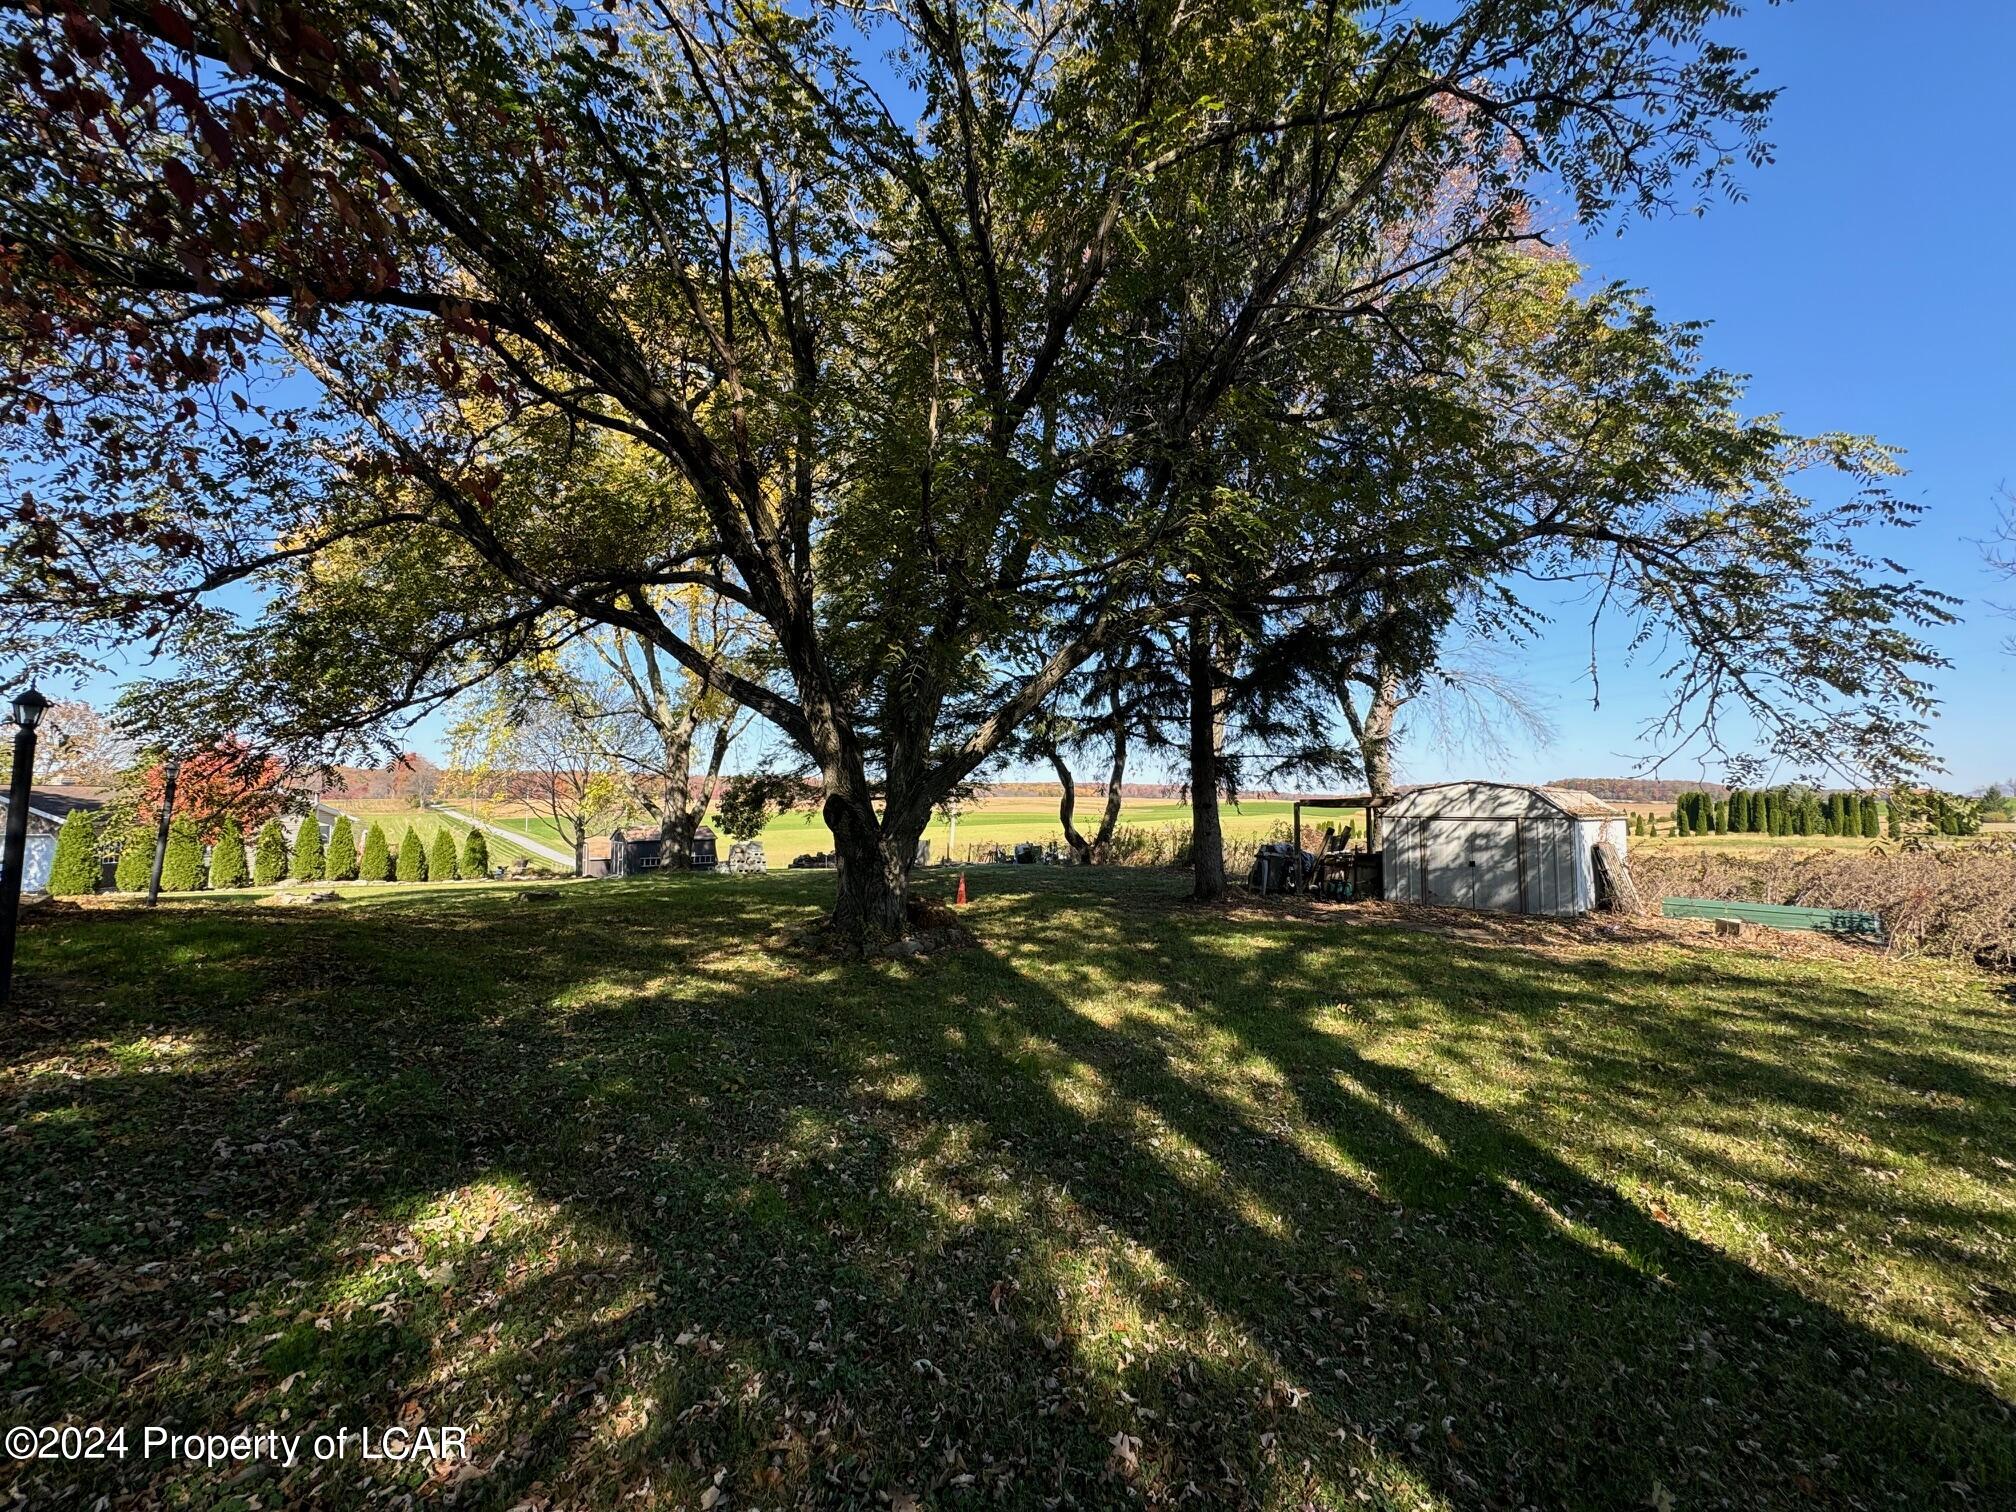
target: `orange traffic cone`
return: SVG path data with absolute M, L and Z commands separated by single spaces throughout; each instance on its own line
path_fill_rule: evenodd
M 956 894 L 954 902 L 956 906 L 965 906 L 967 901 L 966 879 L 962 871 L 958 878 Z

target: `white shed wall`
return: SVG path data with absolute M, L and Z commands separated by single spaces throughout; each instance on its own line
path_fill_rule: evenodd
M 1403 794 L 1387 808 L 1384 821 L 1385 896 L 1393 900 L 1550 916 L 1569 916 L 1589 911 L 1597 904 L 1593 848 L 1606 837 L 1623 852 L 1626 828 L 1622 817 L 1573 816 L 1529 787 L 1486 783 L 1454 783 Z

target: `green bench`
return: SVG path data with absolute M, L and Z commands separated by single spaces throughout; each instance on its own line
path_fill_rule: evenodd
M 1668 897 L 1661 899 L 1661 916 L 1672 918 L 1732 919 L 1772 929 L 1813 931 L 1841 935 L 1881 938 L 1881 919 L 1874 913 L 1856 910 L 1775 905 L 1750 902 Z

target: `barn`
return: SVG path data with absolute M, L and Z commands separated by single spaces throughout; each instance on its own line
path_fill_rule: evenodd
M 1573 916 L 1598 907 L 1595 847 L 1608 840 L 1622 859 L 1627 846 L 1625 813 L 1594 795 L 1562 788 L 1465 780 L 1407 788 L 1393 793 L 1381 813 L 1384 894 L 1390 900 L 1548 916 Z

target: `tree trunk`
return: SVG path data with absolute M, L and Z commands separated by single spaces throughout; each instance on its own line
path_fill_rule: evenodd
M 1383 806 L 1393 793 L 1393 730 L 1400 703 L 1397 680 L 1389 669 L 1381 668 L 1378 687 L 1368 709 L 1362 746 L 1366 766 L 1367 788 L 1374 800 L 1367 808 L 1367 847 L 1376 850 L 1383 844 Z
M 692 838 L 702 815 L 695 803 L 689 773 L 692 730 L 689 723 L 683 722 L 661 732 L 666 790 L 660 825 L 660 869 L 682 871 L 690 869 Z
M 1075 809 L 1075 779 L 1055 745 L 1047 749 L 1047 754 L 1059 779 L 1061 790 L 1059 818 L 1074 864 L 1086 865 L 1093 864 L 1092 843 L 1076 830 L 1073 821 Z
M 578 878 L 584 874 L 585 831 L 585 819 L 577 814 L 573 820 L 573 874 Z
M 691 870 L 694 836 L 718 796 L 721 768 L 734 733 L 731 722 L 724 720 L 717 727 L 711 747 L 708 770 L 696 794 L 685 764 L 690 756 L 692 731 L 688 727 L 679 741 L 666 741 L 667 770 L 675 779 L 669 787 L 660 825 L 661 869 Z
M 872 806 L 849 802 L 837 795 L 828 795 L 823 812 L 835 842 L 838 894 L 830 925 L 836 934 L 864 952 L 903 936 L 908 924 L 906 911 L 908 876 L 916 851 L 918 834 L 887 834 L 877 825 Z
M 691 869 L 693 837 L 701 818 L 698 808 L 690 803 L 667 804 L 660 824 L 660 869 L 685 871 Z
M 1383 802 L 1393 793 L 1393 733 L 1398 711 L 1406 699 L 1396 672 L 1375 653 L 1371 678 L 1364 680 L 1372 695 L 1362 716 L 1347 686 L 1340 694 L 1340 702 L 1361 752 L 1368 792 L 1375 799 L 1367 808 L 1367 848 L 1376 851 L 1383 843 Z
M 702 820 L 714 808 L 720 792 L 722 766 L 737 732 L 731 720 L 723 719 L 717 727 L 710 751 L 709 763 L 698 802 L 698 814 Z
M 1119 685 L 1116 681 L 1110 692 L 1112 755 L 1100 824 L 1092 842 L 1089 859 L 1094 865 L 1107 861 L 1120 816 L 1128 757 L 1128 733 Z
M 1194 613 L 1190 620 L 1188 649 L 1190 794 L 1192 807 L 1193 899 L 1205 902 L 1223 901 L 1227 894 L 1219 800 L 1219 761 L 1213 628 L 1207 616 Z

